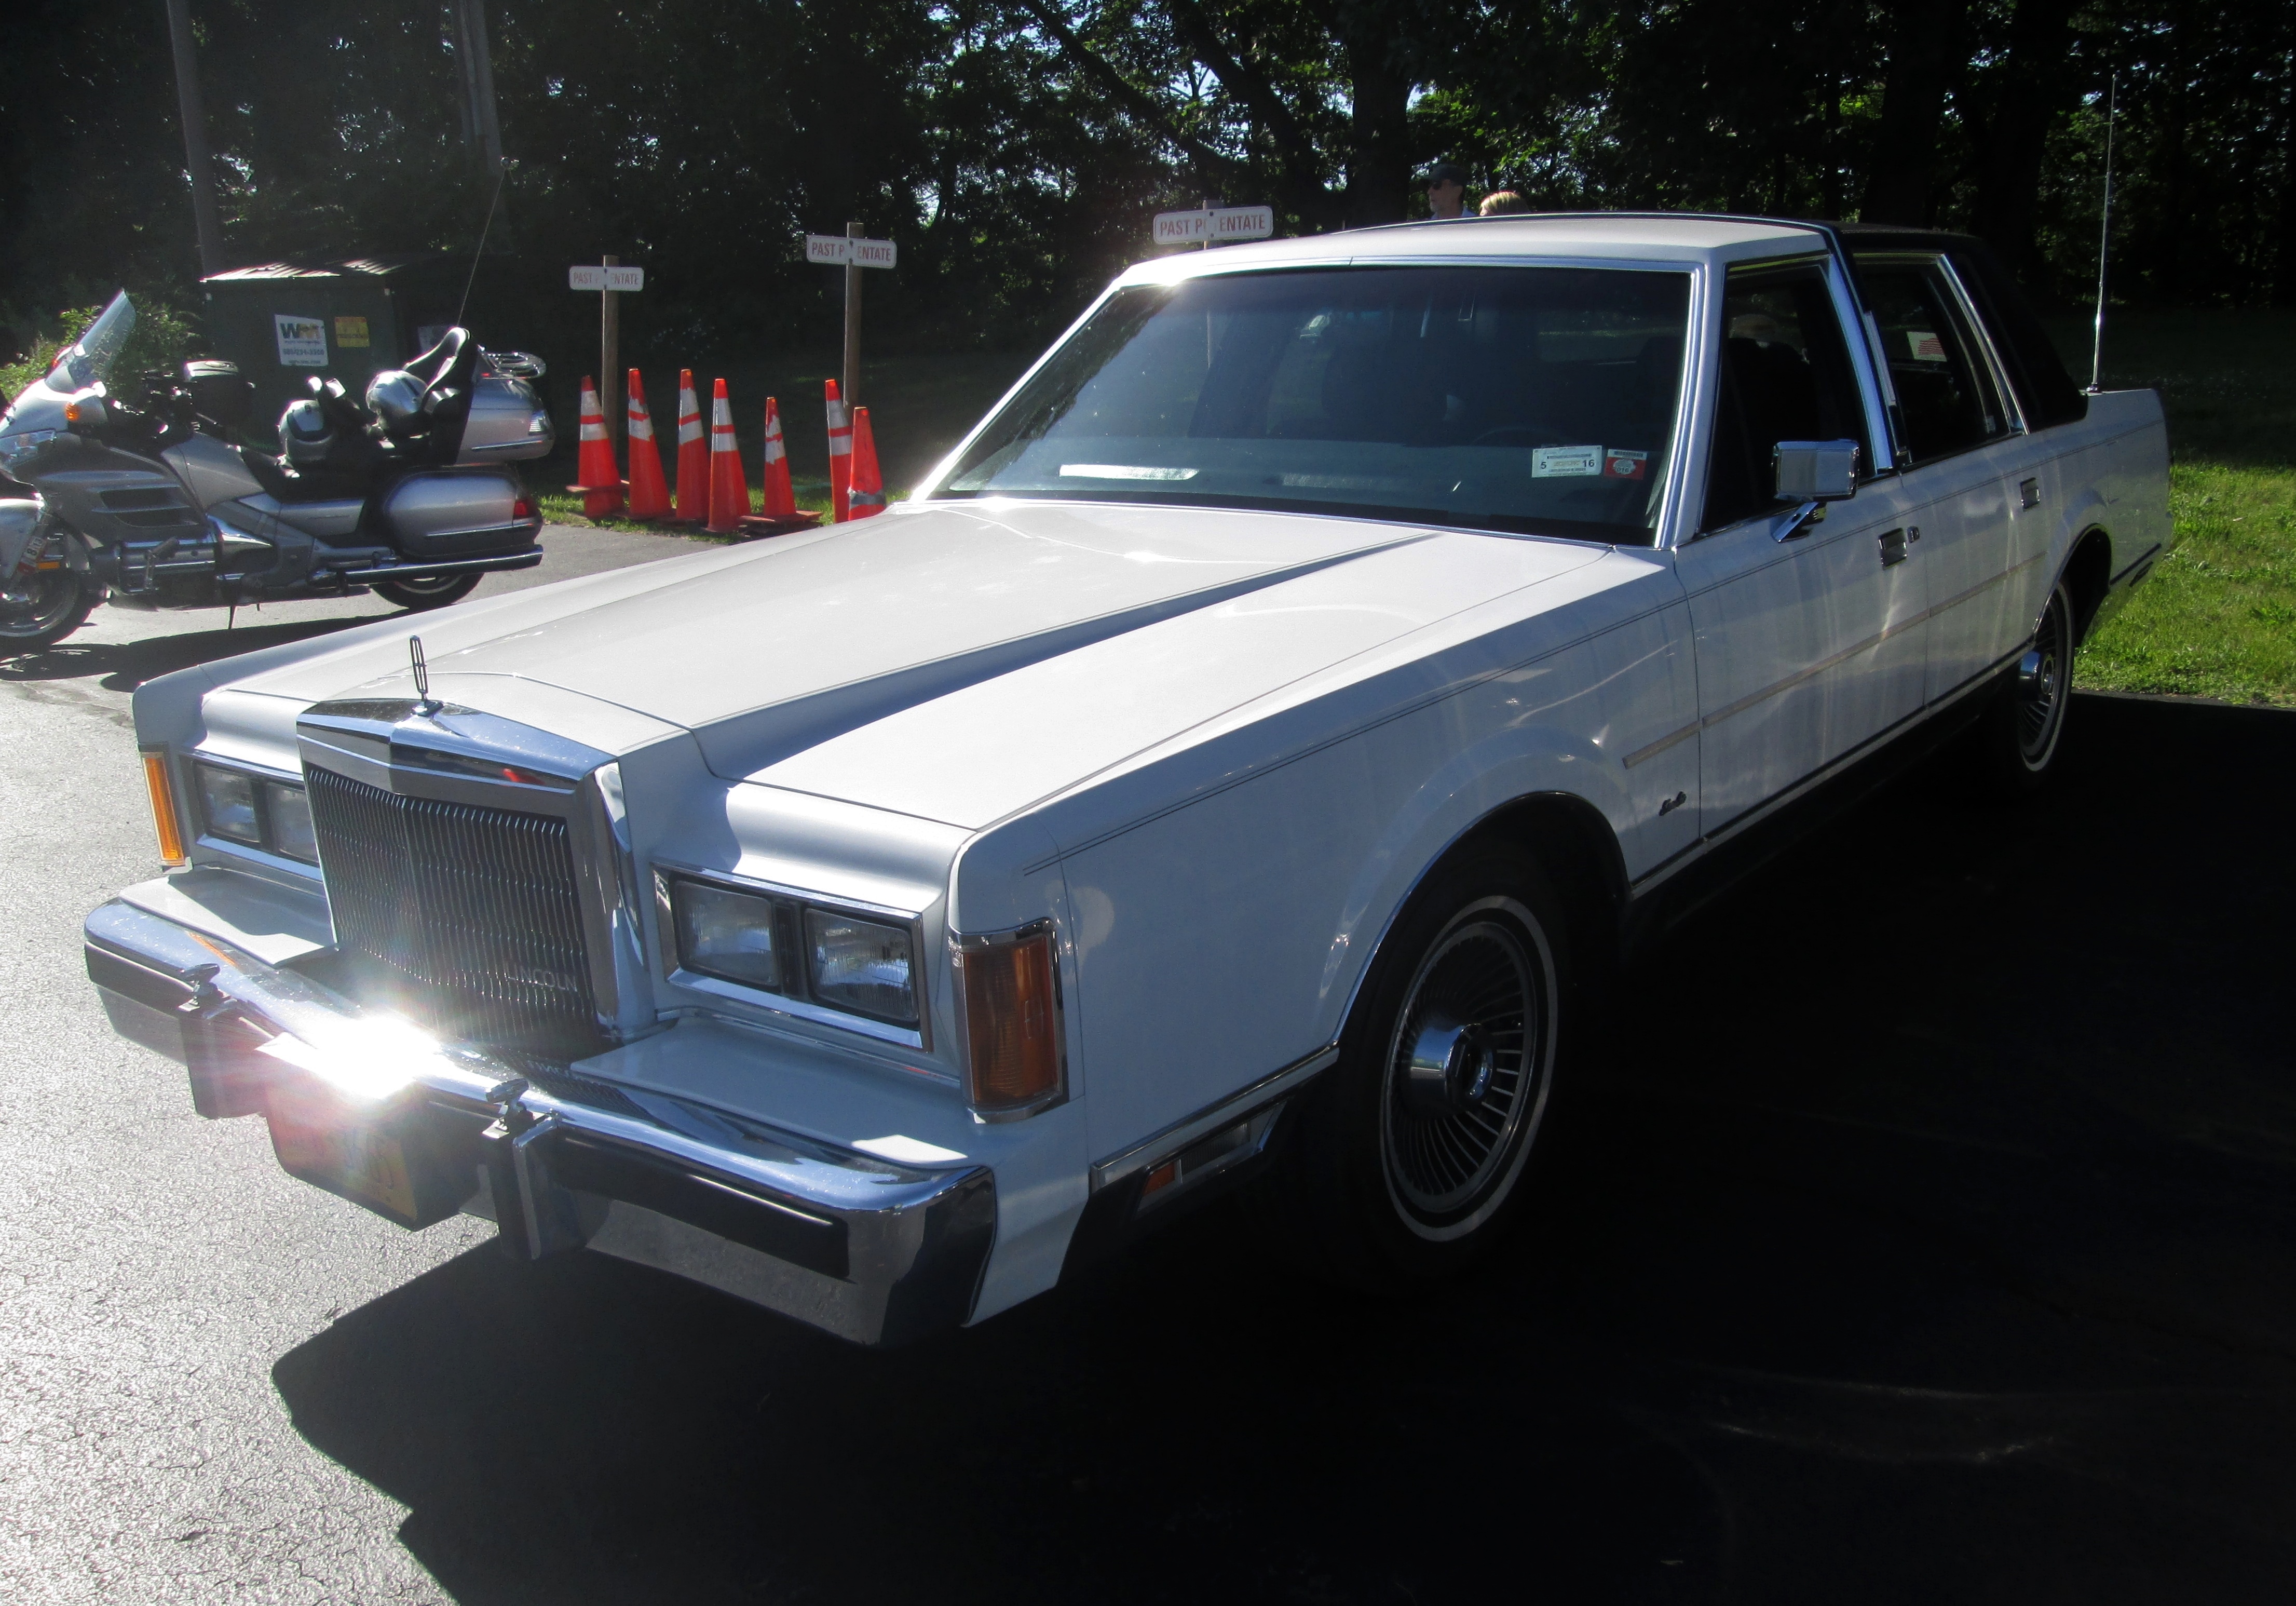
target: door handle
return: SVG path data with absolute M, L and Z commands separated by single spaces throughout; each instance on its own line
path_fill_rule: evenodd
M 2020 482 L 2019 486 L 2020 505 L 2021 509 L 2032 509 L 2041 501 L 2038 479 L 2029 478 Z
M 1911 531 L 1906 528 L 1897 528 L 1881 533 L 1877 538 L 1882 565 L 1886 567 L 1906 561 L 1908 539 L 1918 539 L 1918 531 Z

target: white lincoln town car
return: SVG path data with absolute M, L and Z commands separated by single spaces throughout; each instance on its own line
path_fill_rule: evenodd
M 1644 939 L 1844 791 L 1945 738 L 1996 788 L 2038 786 L 2058 752 L 2075 649 L 2169 549 L 2167 444 L 2153 393 L 2080 393 L 1993 257 L 1964 236 L 1728 216 L 1586 215 L 1456 219 L 1166 257 L 1123 274 L 908 499 L 881 517 L 398 617 L 153 680 L 134 704 L 168 874 L 123 891 L 86 923 L 87 968 L 118 1030 L 184 1063 L 201 1116 L 261 1115 L 288 1172 L 416 1230 L 460 1213 L 492 1220 L 515 1256 L 595 1250 L 685 1275 L 860 1343 L 888 1344 L 996 1314 L 1201 1201 L 1241 1187 L 1268 1229 L 1331 1275 L 1404 1289 L 1463 1267 L 1505 1226 L 1599 997 Z

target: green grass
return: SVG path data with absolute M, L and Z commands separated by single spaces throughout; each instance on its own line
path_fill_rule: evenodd
M 2119 315 L 2108 320 L 2103 380 L 2108 388 L 2150 386 L 2164 395 L 2172 454 L 2170 507 L 2179 541 L 2121 614 L 2083 647 L 2076 682 L 2087 688 L 2296 705 L 2296 313 L 2210 311 Z M 2067 325 L 2057 334 L 2078 374 L 2088 372 L 2087 328 Z

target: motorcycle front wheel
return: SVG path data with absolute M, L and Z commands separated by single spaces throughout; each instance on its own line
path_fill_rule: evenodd
M 0 657 L 46 649 L 81 626 L 102 594 L 83 575 L 69 568 L 20 571 L 0 584 Z
M 479 585 L 481 575 L 472 572 L 414 577 L 400 581 L 376 581 L 372 588 L 376 595 L 408 611 L 425 611 L 448 605 L 467 597 Z

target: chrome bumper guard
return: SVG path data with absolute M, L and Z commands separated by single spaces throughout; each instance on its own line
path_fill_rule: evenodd
M 987 1166 L 928 1172 L 833 1147 L 694 1100 L 605 1083 L 559 1067 L 521 1064 L 472 1046 L 433 1044 L 394 1017 L 368 1010 L 299 971 L 271 966 L 214 938 L 116 900 L 86 921 L 86 962 L 115 1030 L 187 1066 L 195 1109 L 209 1118 L 264 1114 L 280 1164 L 292 1174 L 416 1231 L 459 1213 L 495 1220 L 511 1253 L 534 1258 L 585 1247 L 697 1281 L 865 1346 L 894 1345 L 967 1320 L 996 1232 L 995 1180 Z

